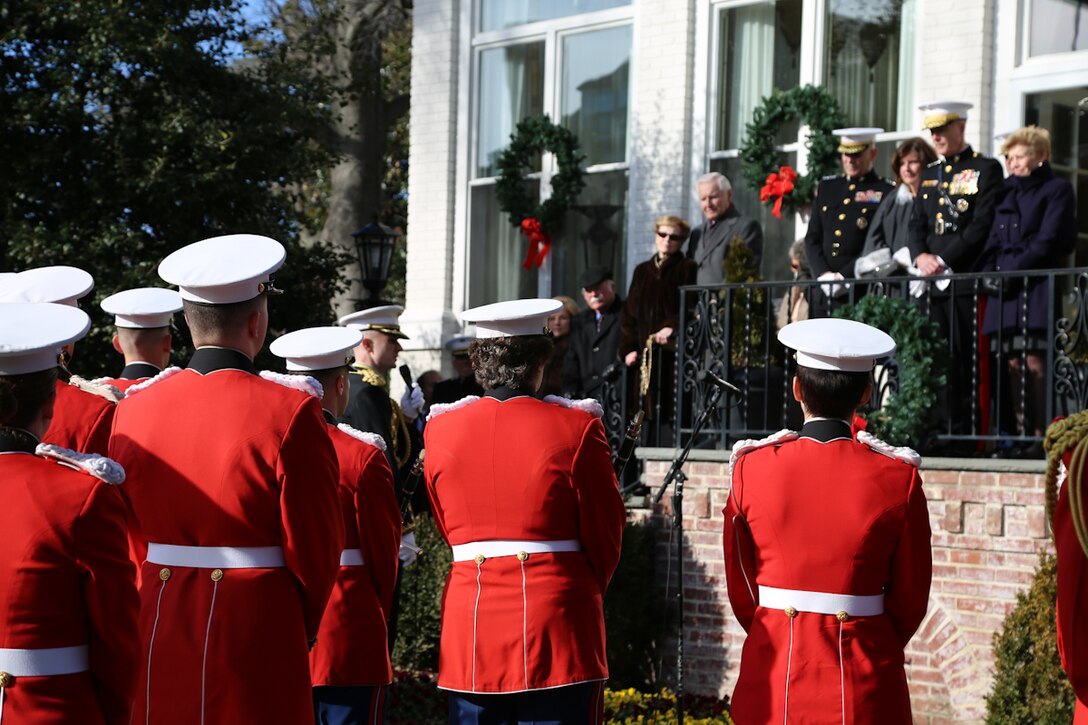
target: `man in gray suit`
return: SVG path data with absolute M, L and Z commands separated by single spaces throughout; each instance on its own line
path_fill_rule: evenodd
M 686 255 L 698 263 L 697 284 L 721 284 L 724 280 L 723 262 L 731 240 L 738 237 L 753 251 L 755 265 L 758 270 L 761 260 L 763 242 L 763 231 L 758 221 L 750 217 L 741 215 L 733 204 L 733 192 L 729 179 L 718 172 L 709 172 L 696 180 L 696 189 L 705 221 L 692 231 Z

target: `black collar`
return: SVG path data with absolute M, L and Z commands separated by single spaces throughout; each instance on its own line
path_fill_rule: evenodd
M 846 421 L 835 419 L 820 419 L 807 421 L 798 433 L 800 437 L 813 439 L 819 442 L 824 443 L 839 439 L 853 440 L 851 426 Z
M 336 418 L 329 410 L 323 408 L 322 410 L 323 416 L 327 424 L 335 426 L 339 423 Z
M 19 452 L 33 454 L 39 441 L 30 433 L 22 429 L 9 427 L 0 427 L 0 452 L 4 453 Z
M 507 386 L 502 386 L 486 391 L 484 395 L 488 397 L 503 401 L 518 397 L 536 397 L 536 395 L 528 391 Z
M 135 362 L 126 365 L 119 375 L 119 379 L 130 380 L 136 380 L 153 377 L 162 372 L 161 368 L 146 362 Z
M 233 369 L 252 374 L 256 374 L 256 370 L 252 360 L 240 351 L 228 348 L 207 346 L 197 349 L 190 360 L 188 368 L 202 374 L 206 374 L 221 370 Z

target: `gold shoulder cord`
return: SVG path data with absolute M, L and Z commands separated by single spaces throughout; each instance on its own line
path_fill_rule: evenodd
M 652 361 L 654 341 L 653 335 L 650 335 L 647 339 L 643 350 L 640 371 L 640 396 L 644 399 L 649 393 L 650 379 L 652 371 Z
M 391 421 L 391 440 L 396 461 L 399 469 L 405 466 L 411 456 L 411 443 L 407 420 L 398 403 L 390 398 L 392 408 Z
M 1045 500 L 1047 515 L 1053 531 L 1055 506 L 1057 499 L 1057 476 L 1060 462 L 1064 454 L 1071 449 L 1073 451 L 1064 484 L 1068 487 L 1070 508 L 1076 537 L 1084 554 L 1088 557 L 1088 513 L 1085 509 L 1084 488 L 1085 463 L 1088 458 L 1088 411 L 1083 411 L 1050 425 L 1047 430 L 1044 441 L 1044 448 L 1047 452 L 1047 465 L 1045 481 Z

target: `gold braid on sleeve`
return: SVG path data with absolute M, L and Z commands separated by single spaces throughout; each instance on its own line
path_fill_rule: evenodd
M 1044 441 L 1044 449 L 1047 453 L 1047 465 L 1045 479 L 1045 500 L 1047 516 L 1053 531 L 1054 523 L 1054 513 L 1058 495 L 1057 488 L 1057 479 L 1060 461 L 1066 452 L 1072 450 L 1070 465 L 1067 471 L 1065 484 L 1068 488 L 1069 501 L 1074 530 L 1082 551 L 1088 557 L 1088 512 L 1085 505 L 1085 465 L 1088 458 L 1088 411 L 1082 411 L 1053 424 L 1047 429 Z

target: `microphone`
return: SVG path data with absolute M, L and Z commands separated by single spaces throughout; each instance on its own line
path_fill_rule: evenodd
M 406 364 L 402 364 L 399 368 L 399 372 L 407 388 L 410 390 L 413 386 L 413 382 L 409 366 Z
M 708 370 L 703 370 L 697 376 L 699 380 L 710 383 L 725 393 L 732 393 L 736 395 L 742 395 L 742 391 L 734 385 L 730 383 L 714 373 Z

